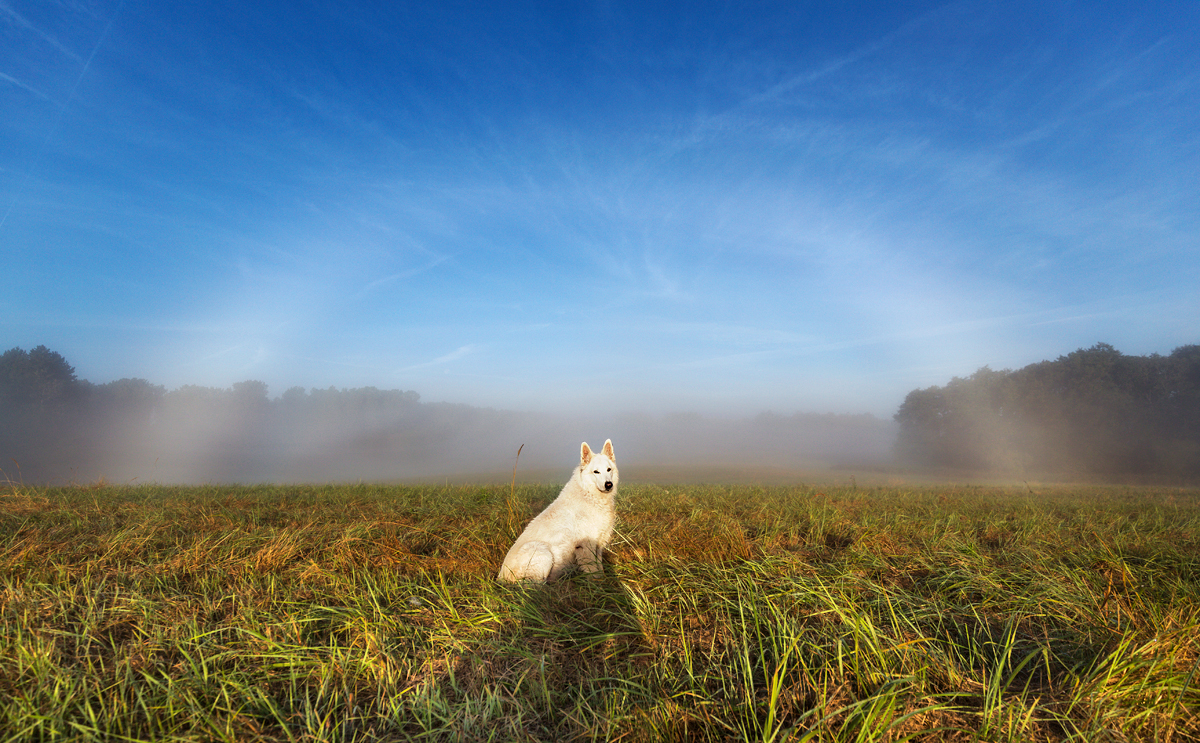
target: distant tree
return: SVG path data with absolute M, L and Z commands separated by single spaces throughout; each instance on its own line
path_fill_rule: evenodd
M 951 464 L 951 456 L 944 441 L 947 431 L 943 421 L 949 414 L 942 388 L 936 386 L 925 389 L 912 390 L 905 398 L 894 418 L 899 427 L 896 445 L 897 455 L 902 459 L 916 464 L 928 466 L 943 466 Z
M 984 367 L 967 379 L 954 378 L 945 386 L 910 392 L 894 417 L 899 425 L 896 450 L 898 457 L 916 464 L 1010 470 L 1022 469 L 1135 474 L 1200 471 L 1200 346 L 1180 347 L 1169 358 L 1154 354 L 1145 357 L 1125 356 L 1109 344 L 1100 343 L 1049 361 L 1032 364 L 1020 370 L 996 372 Z
M 28 352 L 18 348 L 11 349 L 0 356 L 0 399 L 11 405 L 31 405 L 42 407 L 68 399 L 77 391 L 78 385 L 74 369 L 63 356 L 50 350 L 42 344 Z
M 1164 389 L 1163 402 L 1168 411 L 1169 424 L 1180 434 L 1195 439 L 1200 439 L 1200 345 L 1188 345 L 1176 348 L 1164 362 L 1163 385 Z
M 44 463 L 50 461 L 80 461 L 86 446 L 86 433 L 80 426 L 82 399 L 87 387 L 77 380 L 73 367 L 59 354 L 39 345 L 30 352 L 14 347 L 0 356 L 0 430 L 0 462 L 4 467 L 14 460 L 21 469 L 21 476 L 36 480 L 45 476 Z
M 1200 345 L 1189 345 L 1176 348 L 1164 362 L 1164 394 L 1162 419 L 1164 427 L 1173 435 L 1174 442 L 1168 454 L 1172 460 L 1180 463 L 1181 469 L 1191 476 L 1200 478 Z
M 233 396 L 242 404 L 265 404 L 268 400 L 268 385 L 261 381 L 249 380 L 243 382 L 235 383 L 232 388 Z
M 144 379 L 136 378 L 124 378 L 108 383 L 94 386 L 92 395 L 102 400 L 105 404 L 123 408 L 144 408 L 161 402 L 166 392 L 165 386 L 155 385 Z
M 26 400 L 31 383 L 28 378 L 29 372 L 28 353 L 20 348 L 13 348 L 0 355 L 0 403 L 7 407 Z

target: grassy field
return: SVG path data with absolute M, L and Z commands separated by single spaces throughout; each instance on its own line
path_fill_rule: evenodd
M 1087 487 L 628 485 L 620 493 L 618 530 L 604 577 L 577 576 L 535 589 L 499 585 L 492 579 L 507 548 L 527 520 L 556 495 L 560 485 L 494 485 L 0 488 L 0 740 L 275 740 L 302 741 L 465 740 L 1058 741 L 1200 741 L 1200 491 L 1173 488 Z

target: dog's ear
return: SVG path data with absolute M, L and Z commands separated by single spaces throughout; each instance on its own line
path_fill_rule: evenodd
M 591 450 L 586 442 L 581 443 L 581 465 L 587 465 L 591 460 L 593 455 Z
M 601 452 L 611 460 L 615 461 L 615 457 L 612 444 L 611 439 L 606 440 Z

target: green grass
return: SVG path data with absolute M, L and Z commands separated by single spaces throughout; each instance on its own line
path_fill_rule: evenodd
M 513 521 L 508 483 L 492 486 L 349 486 L 6 488 L 0 491 L 0 740 L 381 741 L 385 740 L 1128 741 L 1200 741 L 1200 491 L 1149 487 L 753 486 L 622 486 L 617 533 L 603 577 L 575 576 L 544 588 L 512 587 L 493 581 L 499 562 L 524 522 L 558 493 L 559 486 L 516 485 L 517 520 Z

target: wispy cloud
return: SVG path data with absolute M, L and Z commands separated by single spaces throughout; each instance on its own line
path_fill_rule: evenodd
M 202 356 L 191 361 L 189 365 L 198 365 L 206 363 L 213 360 L 229 356 L 240 350 L 244 349 L 248 347 L 248 343 L 239 343 Z
M 0 0 L 0 13 L 7 17 L 11 23 L 20 28 L 33 33 L 57 50 L 74 60 L 83 63 L 85 59 L 61 43 L 58 39 L 35 26 L 6 3 Z
M 424 265 L 388 275 L 372 281 L 367 284 L 358 292 L 356 296 L 362 296 L 382 286 L 413 277 L 427 272 L 449 260 L 452 256 L 444 255 L 436 257 Z
M 420 369 L 438 366 L 463 358 L 474 352 L 477 346 L 474 344 L 469 344 L 460 347 L 449 353 L 429 361 L 408 366 L 397 369 L 394 373 L 405 373 Z
M 717 343 L 735 346 L 770 346 L 785 347 L 812 343 L 817 340 L 814 336 L 784 329 L 723 322 L 674 322 L 649 323 L 643 326 L 643 330 L 668 335 L 690 338 L 705 344 Z
M 0 79 L 27 91 L 60 108 L 63 105 L 43 92 L 7 74 L 0 72 Z

